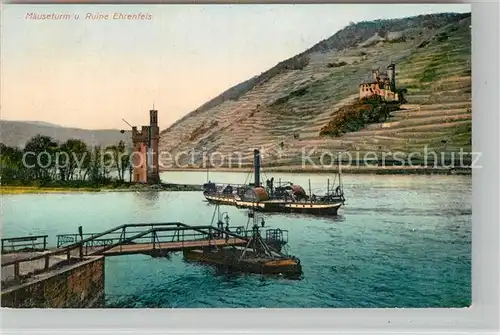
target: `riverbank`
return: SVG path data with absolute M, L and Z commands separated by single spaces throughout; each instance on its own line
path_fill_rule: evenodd
M 98 192 L 101 190 L 98 188 L 87 188 L 65 187 L 36 187 L 14 186 L 0 186 L 0 194 L 14 194 L 47 193 L 56 193 L 79 192 Z
M 407 174 L 420 175 L 472 175 L 472 169 L 468 168 L 430 167 L 419 166 L 411 167 L 389 166 L 344 166 L 339 170 L 344 174 L 372 174 L 395 175 L 403 175 Z M 339 169 L 328 167 L 317 167 L 309 166 L 305 167 L 299 166 L 277 166 L 275 167 L 270 167 L 262 168 L 262 170 L 267 172 L 313 174 L 337 173 Z M 216 172 L 251 172 L 253 168 L 251 167 L 234 167 L 230 168 L 222 167 L 220 168 L 210 168 L 209 171 Z M 180 172 L 206 172 L 208 169 L 198 168 L 170 168 L 160 171 L 163 172 L 175 171 Z
M 98 187 L 94 188 L 88 187 L 46 187 L 24 186 L 0 186 L 0 195 L 6 194 L 29 194 L 52 193 L 85 193 L 108 192 L 159 192 L 166 191 L 164 192 L 181 191 L 201 191 L 201 185 L 177 184 L 165 184 L 161 186 L 153 187 L 144 185 L 138 186 L 135 185 L 131 186 L 107 187 Z

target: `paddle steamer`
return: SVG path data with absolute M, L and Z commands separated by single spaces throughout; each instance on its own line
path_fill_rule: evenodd
M 282 183 L 281 180 L 277 186 L 274 185 L 274 177 L 266 181 L 266 187 L 261 184 L 260 152 L 256 149 L 254 152 L 254 165 L 253 169 L 254 179 L 253 183 L 239 185 L 231 184 L 219 185 L 210 181 L 203 185 L 205 199 L 210 203 L 235 206 L 241 208 L 249 208 L 257 211 L 268 212 L 303 213 L 325 215 L 337 215 L 339 209 L 345 202 L 340 172 L 338 172 L 338 184 L 335 188 L 335 180 L 331 188 L 328 180 L 326 195 L 319 196 L 311 193 L 310 184 L 309 187 L 309 194 L 307 194 L 304 188 L 291 182 Z

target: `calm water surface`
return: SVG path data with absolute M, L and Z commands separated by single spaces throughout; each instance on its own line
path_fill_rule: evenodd
M 471 178 L 455 176 L 359 176 L 343 176 L 347 202 L 336 218 L 320 218 L 274 214 L 265 216 L 268 227 L 278 227 L 289 231 L 290 253 L 301 258 L 305 278 L 299 281 L 276 278 L 265 278 L 255 275 L 219 275 L 210 267 L 185 263 L 180 255 L 176 255 L 170 260 L 139 255 L 114 257 L 106 259 L 106 299 L 108 307 L 321 307 L 464 307 L 471 304 Z M 117 193 L 91 194 L 32 194 L 3 196 L 2 236 L 37 234 L 50 234 L 50 243 L 55 244 L 55 234 L 76 233 L 79 225 L 83 226 L 85 232 L 97 232 L 126 223 L 179 221 L 196 225 L 210 224 L 214 207 L 205 203 L 201 192 Z M 307 188 L 309 178 L 314 193 L 326 185 L 327 175 L 275 175 L 275 180 L 280 178 L 300 184 Z M 206 173 L 171 172 L 162 174 L 163 181 L 182 183 L 202 183 L 206 181 Z M 233 173 L 210 173 L 210 180 L 217 182 L 243 183 L 247 174 Z M 246 212 L 232 207 L 223 207 L 229 214 L 233 226 L 247 223 Z

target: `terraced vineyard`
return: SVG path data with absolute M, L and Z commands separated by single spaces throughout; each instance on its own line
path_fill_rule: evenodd
M 438 14 L 411 18 L 358 24 L 348 27 L 293 59 L 301 60 L 303 64 L 272 69 L 267 77 L 254 79 L 241 94 L 209 108 L 202 108 L 188 115 L 161 133 L 160 149 L 174 154 L 193 150 L 197 152 L 219 152 L 228 157 L 233 155 L 232 167 L 236 163 L 239 151 L 244 165 L 251 164 L 253 148 L 261 148 L 266 166 L 294 166 L 300 164 L 303 152 L 314 152 L 312 160 L 318 160 L 322 152 L 348 152 L 362 157 L 369 152 L 376 155 L 399 152 L 402 157 L 412 153 L 422 159 L 426 151 L 438 154 L 438 165 L 443 162 L 441 156 L 448 160 L 461 150 L 471 152 L 471 55 L 470 14 Z M 344 134 L 340 137 L 319 137 L 320 130 L 340 108 L 358 99 L 359 85 L 375 67 L 385 68 L 392 61 L 396 63 L 396 86 L 407 88 L 407 102 L 384 123 L 372 124 L 358 131 Z M 190 163 L 201 164 L 202 158 L 200 154 L 193 162 L 186 156 L 176 162 L 180 164 Z M 390 31 L 383 34 L 378 32 L 381 26 Z M 349 42 L 337 41 L 343 36 L 348 36 Z M 173 164 L 163 158 L 163 164 Z M 332 44 L 341 46 L 333 48 Z

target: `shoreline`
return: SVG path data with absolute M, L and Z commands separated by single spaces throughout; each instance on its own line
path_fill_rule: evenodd
M 393 166 L 385 167 L 373 166 L 359 167 L 347 166 L 340 169 L 341 173 L 344 174 L 389 175 L 461 175 L 472 176 L 472 169 L 468 168 L 455 169 L 440 167 L 403 167 Z M 270 172 L 286 173 L 307 174 L 320 174 L 337 173 L 338 169 L 314 167 L 288 166 L 279 166 L 273 167 L 262 168 L 263 171 Z M 218 168 L 210 168 L 208 172 L 224 172 L 247 173 L 252 172 L 253 168 L 251 167 L 235 167 L 231 168 L 227 167 L 220 167 Z M 202 168 L 195 167 L 191 168 L 172 168 L 160 170 L 160 173 L 167 172 L 207 172 L 207 168 Z
M 171 184 L 161 188 L 135 187 L 119 187 L 115 188 L 105 187 L 98 187 L 94 188 L 88 187 L 46 187 L 24 186 L 0 186 L 0 195 L 31 194 L 54 194 L 77 193 L 102 193 L 125 192 L 134 192 L 138 193 L 149 192 L 157 192 L 196 191 L 201 191 L 201 185 L 175 184 Z
M 26 194 L 49 193 L 94 193 L 102 191 L 98 188 L 88 188 L 66 187 L 48 187 L 14 186 L 0 186 L 0 195 L 9 194 Z
M 29 194 L 53 194 L 76 193 L 117 192 L 137 192 L 135 193 L 151 192 L 201 191 L 202 185 L 186 184 L 164 183 L 161 188 L 153 188 L 143 185 L 139 186 L 137 185 L 112 187 L 108 186 L 98 187 L 74 187 L 70 186 L 60 187 L 55 187 L 45 186 L 41 187 L 33 186 L 18 186 L 0 185 L 0 195 Z M 371 166 L 359 167 L 347 166 L 341 168 L 342 174 L 353 175 L 438 175 L 461 176 L 472 176 L 472 169 L 460 169 L 425 167 L 403 167 L 393 166 L 387 167 Z M 302 174 L 320 174 L 337 173 L 338 169 L 294 166 L 279 166 L 262 169 L 267 172 Z M 219 172 L 248 173 L 252 172 L 252 167 L 245 167 L 227 168 L 221 167 L 219 168 L 210 168 L 208 172 Z M 161 173 L 166 172 L 201 172 L 205 173 L 208 169 L 196 168 L 173 168 L 160 170 Z

